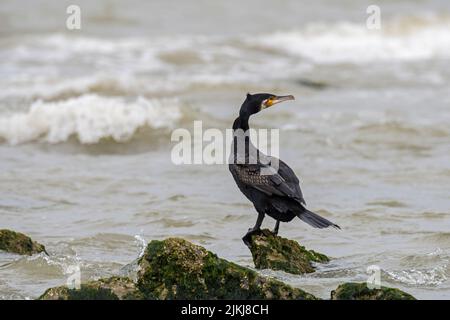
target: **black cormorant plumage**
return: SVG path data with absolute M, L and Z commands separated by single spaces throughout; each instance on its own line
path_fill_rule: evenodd
M 277 103 L 289 100 L 294 100 L 294 96 L 280 96 L 264 93 L 248 94 L 233 125 L 233 141 L 229 169 L 242 193 L 253 203 L 258 215 L 255 226 L 249 230 L 242 240 L 249 245 L 249 236 L 260 229 L 263 220 L 266 214 L 275 219 L 276 223 L 273 233 L 278 234 L 279 222 L 289 222 L 296 216 L 308 224 L 316 228 L 325 228 L 331 226 L 339 228 L 339 226 L 320 216 L 308 210 L 299 185 L 299 180 L 291 168 L 281 160 L 264 154 L 253 145 L 249 137 L 249 120 L 250 116 Z

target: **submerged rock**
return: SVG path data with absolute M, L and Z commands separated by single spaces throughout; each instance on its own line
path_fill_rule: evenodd
M 294 274 L 298 274 L 311 273 L 315 271 L 312 262 L 324 263 L 329 261 L 328 257 L 312 250 L 308 250 L 301 246 L 295 241 L 283 238 L 276 235 L 267 229 L 263 229 L 253 234 L 250 240 L 250 249 L 256 269 L 265 269 L 280 270 Z
M 416 300 L 413 296 L 398 289 L 385 287 L 381 287 L 380 289 L 369 289 L 366 283 L 344 283 L 331 292 L 331 299 L 334 300 Z
M 144 254 L 139 263 L 138 281 L 137 285 L 139 289 L 147 299 L 316 299 L 313 295 L 273 279 L 260 276 L 254 271 L 217 257 L 214 253 L 208 251 L 204 248 L 193 244 L 185 240 L 177 238 L 170 238 L 163 241 L 151 241 L 148 245 Z
M 48 289 L 45 293 L 41 295 L 38 299 L 43 300 L 139 300 L 143 299 L 143 296 L 136 287 L 135 283 L 131 279 L 123 277 L 110 277 L 112 278 L 102 279 L 95 281 L 91 281 L 81 285 L 81 289 L 71 289 L 65 286 L 62 286 Z
M 47 253 L 44 246 L 34 241 L 29 237 L 24 234 L 17 232 L 9 230 L 4 229 L 0 231 L 0 249 L 7 252 L 25 255 L 30 255 L 42 252 Z

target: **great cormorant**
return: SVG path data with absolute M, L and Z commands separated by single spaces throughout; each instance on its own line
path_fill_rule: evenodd
M 339 228 L 339 226 L 305 208 L 306 204 L 299 184 L 299 180 L 291 168 L 281 160 L 264 154 L 253 145 L 249 137 L 249 116 L 283 101 L 294 100 L 293 95 L 283 96 L 278 96 L 266 93 L 248 94 L 240 109 L 239 116 L 233 123 L 233 142 L 229 168 L 241 192 L 253 203 L 258 215 L 255 226 L 249 229 L 243 240 L 248 245 L 251 234 L 258 231 L 266 214 L 277 220 L 273 233 L 278 234 L 280 222 L 289 222 L 296 216 L 308 224 L 316 228 L 325 228 L 331 226 Z

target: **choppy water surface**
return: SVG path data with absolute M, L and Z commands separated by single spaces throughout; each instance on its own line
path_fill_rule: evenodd
M 240 264 L 252 266 L 251 256 L 240 239 L 257 217 L 251 204 L 240 194 L 226 166 L 174 166 L 170 160 L 170 132 L 179 126 L 192 130 L 194 120 L 202 120 L 204 127 L 230 128 L 246 92 L 264 91 L 295 95 L 297 101 L 267 110 L 252 119 L 252 125 L 263 128 L 280 128 L 281 157 L 298 173 L 309 208 L 339 224 L 343 230 L 314 230 L 299 220 L 281 225 L 280 234 L 335 258 L 312 275 L 299 276 L 263 271 L 324 298 L 342 281 L 366 281 L 366 267 L 377 264 L 381 269 L 383 285 L 399 287 L 422 299 L 450 299 L 450 89 L 450 8 L 447 1 L 382 2 L 382 31 L 369 31 L 365 25 L 367 3 L 359 1 L 302 3 L 298 1 L 264 2 L 263 9 L 250 11 L 257 3 L 193 1 L 169 5 L 162 1 L 121 3 L 116 1 L 81 2 L 83 18 L 82 31 L 70 32 L 64 29 L 66 3 L 36 0 L 33 11 L 20 1 L 2 1 L 0 9 L 0 227 L 24 232 L 46 245 L 51 256 L 22 257 L 0 252 L 0 299 L 35 298 L 48 287 L 66 283 L 69 265 L 80 264 L 83 281 L 124 272 L 124 266 L 138 257 L 146 241 L 174 236 L 184 237 Z M 268 217 L 264 225 L 271 228 L 274 222 Z

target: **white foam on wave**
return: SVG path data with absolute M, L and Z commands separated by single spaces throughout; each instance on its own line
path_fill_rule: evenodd
M 256 43 L 263 46 L 280 50 L 292 55 L 306 58 L 317 63 L 361 63 L 373 61 L 392 60 L 400 60 L 407 61 L 445 57 L 450 57 L 450 20 L 446 17 L 436 17 L 420 18 L 411 17 L 389 21 L 382 20 L 382 28 L 378 30 L 371 30 L 367 28 L 364 22 L 358 24 L 346 22 L 338 23 L 334 25 L 316 24 L 308 26 L 304 29 L 285 32 L 278 32 L 271 35 L 266 35 L 257 39 Z
M 414 267 L 409 269 L 397 270 L 383 270 L 387 275 L 389 277 L 394 280 L 408 285 L 423 286 L 437 286 L 447 281 L 450 269 L 449 268 L 449 258 L 447 252 L 438 247 L 437 249 L 423 256 L 416 256 L 408 257 L 407 261 L 414 263 Z
M 181 117 L 181 111 L 177 100 L 150 100 L 140 97 L 131 102 L 121 98 L 103 97 L 96 95 L 84 95 L 79 97 L 56 102 L 46 102 L 38 101 L 32 104 L 27 113 L 16 113 L 0 116 L 0 137 L 13 145 L 38 140 L 50 143 L 57 143 L 66 141 L 74 134 L 82 144 L 93 144 L 98 142 L 103 138 L 111 138 L 118 142 L 128 140 L 140 127 L 148 127 L 156 129 L 172 127 Z
M 147 244 L 146 240 L 145 239 L 142 235 L 139 234 L 134 236 L 135 240 L 135 242 L 139 248 L 140 254 L 139 252 L 138 258 L 140 258 L 144 255 Z
M 215 63 L 225 57 L 238 60 L 245 59 L 246 53 L 245 48 L 233 41 L 238 40 L 244 44 L 257 44 L 273 49 L 277 49 L 293 55 L 305 57 L 319 63 L 350 62 L 362 62 L 392 59 L 405 60 L 427 59 L 437 57 L 450 57 L 450 16 L 436 13 L 413 16 L 401 16 L 389 19 L 381 19 L 381 30 L 369 30 L 364 19 L 360 22 L 314 23 L 301 26 L 293 30 L 283 30 L 270 34 L 264 34 L 257 37 L 253 35 L 241 35 L 236 38 L 205 36 L 178 36 L 145 38 L 141 37 L 112 39 L 88 37 L 74 37 L 63 34 L 52 34 L 44 37 L 30 38 L 20 45 L 11 48 L 5 52 L 10 62 L 18 62 L 38 60 L 42 62 L 64 62 L 85 55 L 95 55 L 100 64 L 105 65 L 110 63 L 102 57 L 114 57 L 114 65 L 124 65 L 141 70 L 165 70 L 167 64 L 159 58 L 161 54 L 182 52 L 186 50 L 205 63 Z M 266 63 L 272 62 L 273 56 Z
M 368 30 L 364 21 L 357 23 L 344 22 L 335 24 L 328 23 L 300 25 L 294 30 L 285 30 L 271 34 L 251 35 L 237 35 L 233 37 L 205 36 L 172 36 L 117 38 L 104 38 L 63 34 L 32 35 L 0 41 L 0 99 L 52 99 L 90 93 L 117 95 L 122 94 L 136 95 L 140 94 L 151 95 L 157 92 L 176 93 L 193 88 L 205 88 L 236 85 L 240 88 L 249 85 L 260 85 L 262 80 L 269 82 L 298 76 L 306 71 L 310 73 L 314 65 L 339 63 L 360 64 L 381 61 L 398 62 L 450 58 L 450 17 L 437 15 L 428 17 L 404 17 L 391 20 L 382 19 L 382 30 Z M 429 74 L 420 74 L 420 80 L 441 84 L 449 79 L 445 73 L 435 72 L 432 67 Z M 397 68 L 395 74 L 407 81 L 414 81 L 418 73 L 408 66 Z
M 394 280 L 403 283 L 410 285 L 436 286 L 441 284 L 447 280 L 446 271 L 447 266 L 439 266 L 434 268 L 418 270 L 418 269 L 403 270 L 397 271 L 385 271 L 388 276 Z
M 157 92 L 176 92 L 197 85 L 213 86 L 224 84 L 247 83 L 256 78 L 253 74 L 259 68 L 248 66 L 252 63 L 250 57 L 245 62 L 243 49 L 229 46 L 226 39 L 217 40 L 213 37 L 200 37 L 196 36 L 147 38 L 140 37 L 111 39 L 81 36 L 71 36 L 63 34 L 51 34 L 38 37 L 30 36 L 0 48 L 0 74 L 3 70 L 6 77 L 0 78 L 1 91 L 0 99 L 19 97 L 30 99 L 40 98 L 47 99 L 57 99 L 63 96 L 77 95 L 89 93 L 136 94 L 142 93 L 150 95 Z M 236 65 L 230 67 L 229 61 L 236 59 Z M 153 86 L 147 86 L 150 81 Z

